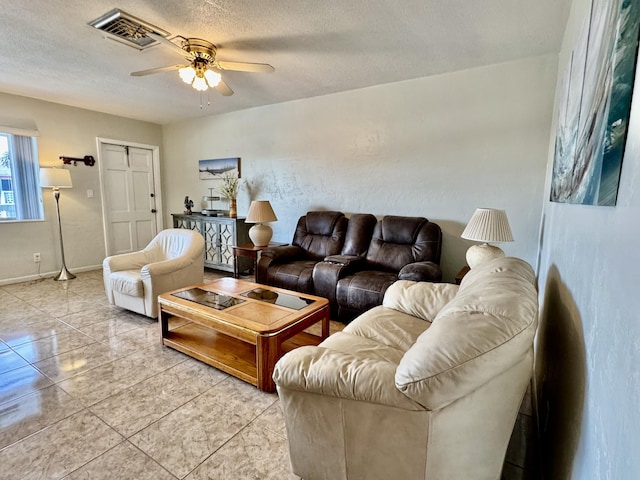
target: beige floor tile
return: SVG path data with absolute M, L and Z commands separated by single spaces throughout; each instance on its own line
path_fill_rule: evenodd
M 251 424 L 260 430 L 268 430 L 276 434 L 286 437 L 286 428 L 283 414 L 280 401 L 277 401 L 254 420 Z
M 287 438 L 268 431 L 264 431 L 252 424 L 243 430 L 207 459 L 185 478 L 188 480 L 228 479 L 295 480 L 299 478 L 292 473 L 289 460 Z
M 179 364 L 151 378 L 137 384 L 92 406 L 90 410 L 121 434 L 128 437 L 141 430 L 220 382 L 226 379 L 227 375 L 203 363 L 190 361 Z
M 26 365 L 19 368 L 0 374 L 0 406 L 5 403 L 13 401 L 23 396 L 51 385 L 51 380 L 46 377 L 31 365 Z
M 230 378 L 207 391 L 192 401 L 174 411 L 130 438 L 131 442 L 153 458 L 171 473 L 182 478 L 235 435 L 246 425 L 275 401 L 275 396 L 262 393 L 250 385 L 245 384 L 238 389 L 239 381 Z M 260 395 L 250 395 L 245 391 L 245 387 L 258 393 Z M 251 397 L 258 399 L 257 405 L 247 400 Z M 241 393 L 235 396 L 231 392 Z
M 14 351 L 24 358 L 27 362 L 33 363 L 67 352 L 96 342 L 96 340 L 76 330 L 70 330 L 62 333 L 58 333 L 52 336 L 39 339 L 32 342 L 26 343 L 13 347 Z
M 64 478 L 64 480 L 158 480 L 172 480 L 176 478 L 164 469 L 154 461 L 128 442 L 123 442 Z
M 4 480 L 58 479 L 84 465 L 124 440 L 122 437 L 96 417 L 88 412 L 83 410 L 0 451 L 0 463 Z
M 79 411 L 83 408 L 81 404 L 59 388 L 53 385 L 0 405 L 0 449 L 18 441 Z
M 70 293 L 68 297 L 64 298 L 58 298 L 54 301 L 29 301 L 29 303 L 56 318 L 63 318 L 71 314 L 94 309 L 96 307 L 96 303 L 93 299 L 89 299 L 84 296 L 76 295 Z
M 114 316 L 79 328 L 79 330 L 97 340 L 103 341 L 106 338 L 119 335 L 135 329 L 153 324 L 156 325 L 158 321 L 139 315 L 135 315 L 126 313 Z
M 34 366 L 54 382 L 58 382 L 121 358 L 128 356 L 140 350 L 140 346 L 122 342 L 112 346 L 99 342 L 98 342 L 57 355 L 35 363 Z
M 250 408 L 254 418 L 260 415 L 278 400 L 277 393 L 267 393 L 259 390 L 255 387 L 234 377 L 229 377 L 225 382 L 218 385 L 211 392 L 211 398 L 219 404 L 227 406 L 231 409 L 238 408 L 242 406 Z
M 28 362 L 14 351 L 10 349 L 6 349 L 0 352 L 0 375 L 6 372 L 22 367 L 27 366 Z
M 7 313 L 19 311 L 20 307 L 28 304 L 22 300 L 15 296 L 4 291 L 0 291 L 0 316 L 4 317 Z
M 56 319 L 43 314 L 44 320 L 37 322 L 26 324 L 16 321 L 10 325 L 0 328 L 0 339 L 12 347 L 44 338 L 53 336 L 57 334 L 66 333 L 73 331 L 71 327 Z
M 151 345 L 161 346 L 161 336 L 160 327 L 157 321 L 153 321 L 149 323 L 142 323 L 136 328 L 126 331 L 114 336 L 102 337 L 100 341 L 115 349 L 130 348 L 134 348 L 139 350 L 147 348 Z
M 31 298 L 36 294 L 40 295 L 53 294 L 64 294 L 68 289 L 68 285 L 64 285 L 68 282 L 55 282 L 49 279 L 42 278 L 37 280 L 2 286 L 3 290 L 21 299 L 27 300 Z
M 104 399 L 138 383 L 158 373 L 186 360 L 187 357 L 173 350 L 150 347 L 131 355 L 117 359 L 111 362 L 67 379 L 58 384 L 62 389 L 81 401 L 86 406 L 94 404 Z
M 128 312 L 109 306 L 96 305 L 95 307 L 89 310 L 79 312 L 68 315 L 64 317 L 63 321 L 67 324 L 78 329 L 96 323 L 102 322 L 114 318 L 119 318 L 123 316 L 128 316 Z
M 0 311 L 0 336 L 4 333 L 13 331 L 17 328 L 26 326 L 48 320 L 53 320 L 53 317 L 38 309 L 29 305 L 25 302 L 20 301 L 20 304 L 14 306 L 9 309 Z

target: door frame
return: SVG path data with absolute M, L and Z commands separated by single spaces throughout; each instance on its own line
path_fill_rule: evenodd
M 104 185 L 104 165 L 101 156 L 103 144 L 108 144 L 152 150 L 152 163 L 154 182 L 154 195 L 156 206 L 156 234 L 164 229 L 164 220 L 161 183 L 159 146 L 121 140 L 112 139 L 101 137 L 96 137 L 100 187 L 102 210 L 102 217 L 104 238 L 105 254 L 109 257 L 110 247 L 110 228 L 107 216 L 106 196 Z

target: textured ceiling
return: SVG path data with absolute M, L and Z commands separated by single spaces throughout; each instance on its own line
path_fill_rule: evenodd
M 232 111 L 476 67 L 559 51 L 571 0 L 180 0 L 120 0 L 114 3 L 90 0 L 0 0 L 0 91 L 26 96 L 162 124 L 189 118 Z M 175 35 L 204 38 L 218 45 L 218 60 L 268 63 L 276 67 L 273 73 L 223 72 L 223 77 L 236 94 L 227 98 L 212 90 L 209 96 L 212 105 L 206 107 L 207 93 L 203 94 L 204 108 L 200 109 L 200 94 L 180 81 L 176 71 L 141 77 L 130 77 L 132 71 L 181 63 L 181 57 L 162 45 L 140 51 L 110 40 L 87 23 L 116 7 Z

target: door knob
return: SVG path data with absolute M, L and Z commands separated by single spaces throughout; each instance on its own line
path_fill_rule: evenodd
M 155 209 L 151 209 L 151 213 L 157 213 L 157 210 Z

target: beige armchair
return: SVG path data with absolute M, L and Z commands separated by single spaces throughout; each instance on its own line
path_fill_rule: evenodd
M 473 268 L 459 285 L 399 280 L 387 289 L 382 305 L 365 312 L 343 330 L 330 336 L 317 347 L 306 346 L 292 350 L 280 359 L 274 370 L 274 378 L 282 405 L 288 435 L 291 463 L 295 474 L 306 480 L 474 480 L 499 479 L 507 447 L 521 402 L 532 374 L 533 342 L 537 321 L 538 306 L 534 272 L 526 262 L 515 258 L 501 258 Z
M 107 257 L 103 262 L 103 276 L 106 293 L 109 303 L 157 319 L 157 296 L 168 291 L 203 282 L 204 268 L 204 239 L 199 233 L 184 229 L 167 229 L 162 231 L 141 251 Z

